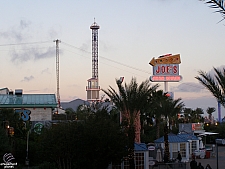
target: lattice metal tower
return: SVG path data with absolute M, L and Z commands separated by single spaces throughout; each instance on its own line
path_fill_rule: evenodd
M 58 107 L 62 106 L 60 105 L 60 101 L 59 86 L 59 44 L 61 41 L 57 39 L 58 40 L 55 40 L 52 42 L 56 42 L 56 69 L 57 83 L 57 95 Z
M 99 83 L 98 78 L 98 29 L 100 29 L 100 27 L 94 20 L 94 22 L 90 27 L 91 30 L 92 28 L 92 78 L 90 79 L 88 79 L 88 86 L 86 87 L 87 95 L 87 100 L 90 101 L 98 101 L 99 99 L 99 95 L 100 87 L 98 83 Z

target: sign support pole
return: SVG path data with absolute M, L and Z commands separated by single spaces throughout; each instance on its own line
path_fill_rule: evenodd
M 164 81 L 164 92 L 168 92 L 168 82 L 166 81 Z

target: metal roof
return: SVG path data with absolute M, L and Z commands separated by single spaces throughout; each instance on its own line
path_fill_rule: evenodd
M 144 143 L 135 143 L 134 146 L 134 150 L 137 151 L 147 151 L 148 149 L 147 150 L 147 145 Z
M 178 136 L 187 140 L 198 140 L 200 139 L 196 136 L 192 134 L 185 134 L 181 133 L 183 134 L 178 134 Z
M 44 108 L 50 107 L 54 108 L 58 106 L 57 105 L 55 94 L 28 94 L 16 95 L 0 94 L 0 108 L 14 108 L 27 107 L 25 108 L 32 107 L 46 107 Z
M 169 134 L 168 137 L 168 142 L 171 143 L 175 143 L 188 142 L 188 140 L 184 138 L 180 137 L 177 135 L 171 134 L 173 135 Z M 164 143 L 164 136 L 160 138 L 159 138 L 154 141 L 156 143 Z

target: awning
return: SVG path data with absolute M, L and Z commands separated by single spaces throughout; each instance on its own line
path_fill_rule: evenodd
M 213 135 L 220 134 L 218 133 L 209 132 L 205 132 L 198 135 L 201 136 Z

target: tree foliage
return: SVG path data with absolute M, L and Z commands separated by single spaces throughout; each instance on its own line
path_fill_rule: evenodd
M 225 68 L 221 69 L 223 70 L 216 69 L 218 68 L 213 68 L 215 72 L 215 75 L 213 76 L 208 73 L 201 71 L 199 71 L 199 76 L 195 77 L 202 85 L 206 87 L 217 100 L 225 107 Z
M 110 118 L 109 113 L 105 110 L 100 110 L 90 116 L 85 122 L 76 122 L 60 123 L 49 128 L 50 129 L 45 129 L 41 139 L 41 144 L 43 148 L 43 154 L 45 154 L 45 160 L 48 160 L 50 162 L 54 162 L 59 169 L 82 169 L 90 169 L 88 168 L 97 169 L 104 169 L 112 162 L 117 162 L 121 160 L 126 154 L 126 136 L 121 130 L 118 124 L 114 123 Z
M 122 119 L 122 123 L 124 130 L 128 137 L 128 143 L 129 159 L 130 169 L 134 169 L 135 165 L 134 164 L 134 145 L 135 139 L 138 143 L 140 140 L 140 114 L 141 116 L 149 105 L 151 98 L 152 92 L 156 90 L 158 88 L 158 84 L 156 85 L 151 86 L 149 80 L 143 81 L 139 86 L 136 80 L 136 78 L 132 78 L 129 84 L 125 83 L 124 85 L 118 80 L 116 79 L 117 86 L 118 88 L 118 92 L 110 86 L 109 85 L 109 89 L 105 90 L 103 88 L 103 92 L 106 93 L 111 100 L 120 111 L 121 113 Z
M 225 3 L 221 0 L 222 1 L 218 0 L 220 1 L 216 0 L 199 0 L 202 1 L 206 1 L 207 5 L 208 3 L 210 7 L 214 9 L 217 9 L 216 12 L 221 13 L 223 18 L 220 22 L 225 19 L 225 8 L 223 3 Z

